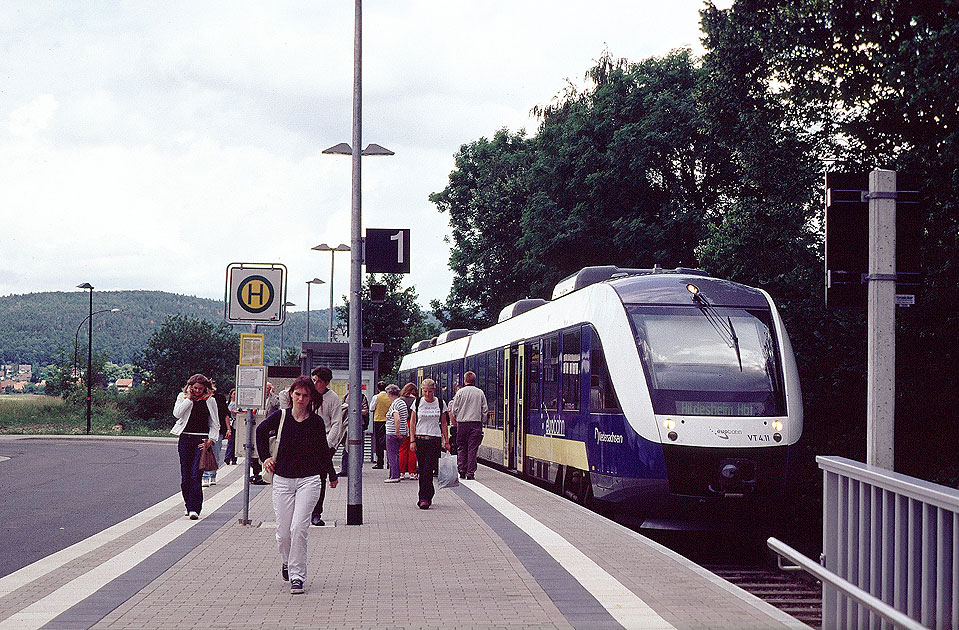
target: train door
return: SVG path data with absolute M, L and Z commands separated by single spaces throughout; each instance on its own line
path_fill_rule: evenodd
M 524 458 L 525 414 L 524 396 L 527 367 L 526 360 L 525 344 L 520 343 L 504 350 L 506 386 L 504 405 L 505 430 L 504 434 L 506 450 L 504 465 L 511 470 L 522 471 Z
M 504 362 L 503 367 L 503 401 L 502 416 L 504 420 L 504 450 L 503 465 L 509 469 L 515 469 L 515 443 L 513 437 L 516 424 L 513 410 L 514 406 L 515 390 L 516 352 L 515 348 L 506 347 L 503 351 Z

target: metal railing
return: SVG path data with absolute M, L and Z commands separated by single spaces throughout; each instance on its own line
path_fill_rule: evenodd
M 823 568 L 815 571 L 802 567 L 823 581 L 823 628 L 841 628 L 886 629 L 890 627 L 959 629 L 959 491 L 844 458 L 819 456 L 817 462 L 824 473 L 823 494 Z M 769 547 L 802 565 L 812 562 L 772 538 Z M 895 615 L 904 614 L 911 622 Z

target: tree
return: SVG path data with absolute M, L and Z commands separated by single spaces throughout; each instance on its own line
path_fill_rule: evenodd
M 384 343 L 384 350 L 379 359 L 378 367 L 381 378 L 395 378 L 402 355 L 408 351 L 413 341 L 434 336 L 438 333 L 437 327 L 427 321 L 417 302 L 418 297 L 414 288 L 401 289 L 402 274 L 383 274 L 378 278 L 376 274 L 369 274 L 363 285 L 361 295 L 364 346 L 374 343 Z M 336 327 L 340 333 L 348 335 L 349 301 L 345 300 L 344 305 L 335 307 L 338 323 Z M 369 288 L 371 284 L 382 284 L 387 286 L 385 302 L 378 304 L 372 302 Z
M 202 373 L 222 384 L 233 380 L 239 353 L 239 337 L 224 321 L 217 324 L 191 316 L 175 315 L 168 317 L 150 338 L 144 351 L 143 366 L 152 373 L 152 384 L 169 399 L 170 405 L 192 374 Z
M 483 138 L 462 146 L 455 157 L 456 169 L 450 174 L 449 183 L 443 191 L 430 195 L 430 201 L 437 205 L 438 210 L 449 214 L 452 244 L 449 266 L 454 272 L 452 287 L 446 303 L 432 306 L 440 319 L 454 328 L 479 327 L 494 321 L 503 305 L 527 296 L 528 281 L 521 264 L 524 252 L 516 239 L 522 230 L 521 223 L 522 210 L 529 198 L 527 173 L 532 157 L 530 144 L 522 131 L 514 135 L 503 129 L 496 132 L 492 140 Z
M 288 365 L 288 366 L 300 364 L 300 352 L 295 348 L 290 347 L 284 349 L 282 358 L 281 365 Z

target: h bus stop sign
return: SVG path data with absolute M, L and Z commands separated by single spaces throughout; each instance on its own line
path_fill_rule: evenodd
M 286 266 L 278 264 L 233 263 L 228 266 L 226 276 L 225 311 L 225 320 L 232 324 L 281 325 L 285 318 L 286 284 Z

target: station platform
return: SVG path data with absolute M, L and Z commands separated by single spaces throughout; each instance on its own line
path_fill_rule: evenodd
M 86 540 L 0 579 L 0 629 L 56 628 L 139 629 L 423 628 L 584 629 L 615 628 L 660 629 L 735 629 L 806 628 L 800 622 L 645 537 L 566 500 L 496 470 L 481 466 L 474 481 L 461 481 L 458 488 L 439 490 L 429 511 L 416 508 L 417 481 L 384 484 L 385 472 L 363 465 L 363 526 L 346 526 L 347 482 L 327 491 L 323 527 L 310 527 L 306 594 L 292 595 L 280 576 L 270 486 L 251 486 L 250 525 L 241 525 L 243 486 L 242 465 L 221 468 L 219 484 L 205 489 L 203 514 L 196 522 L 184 518 L 180 493 Z

